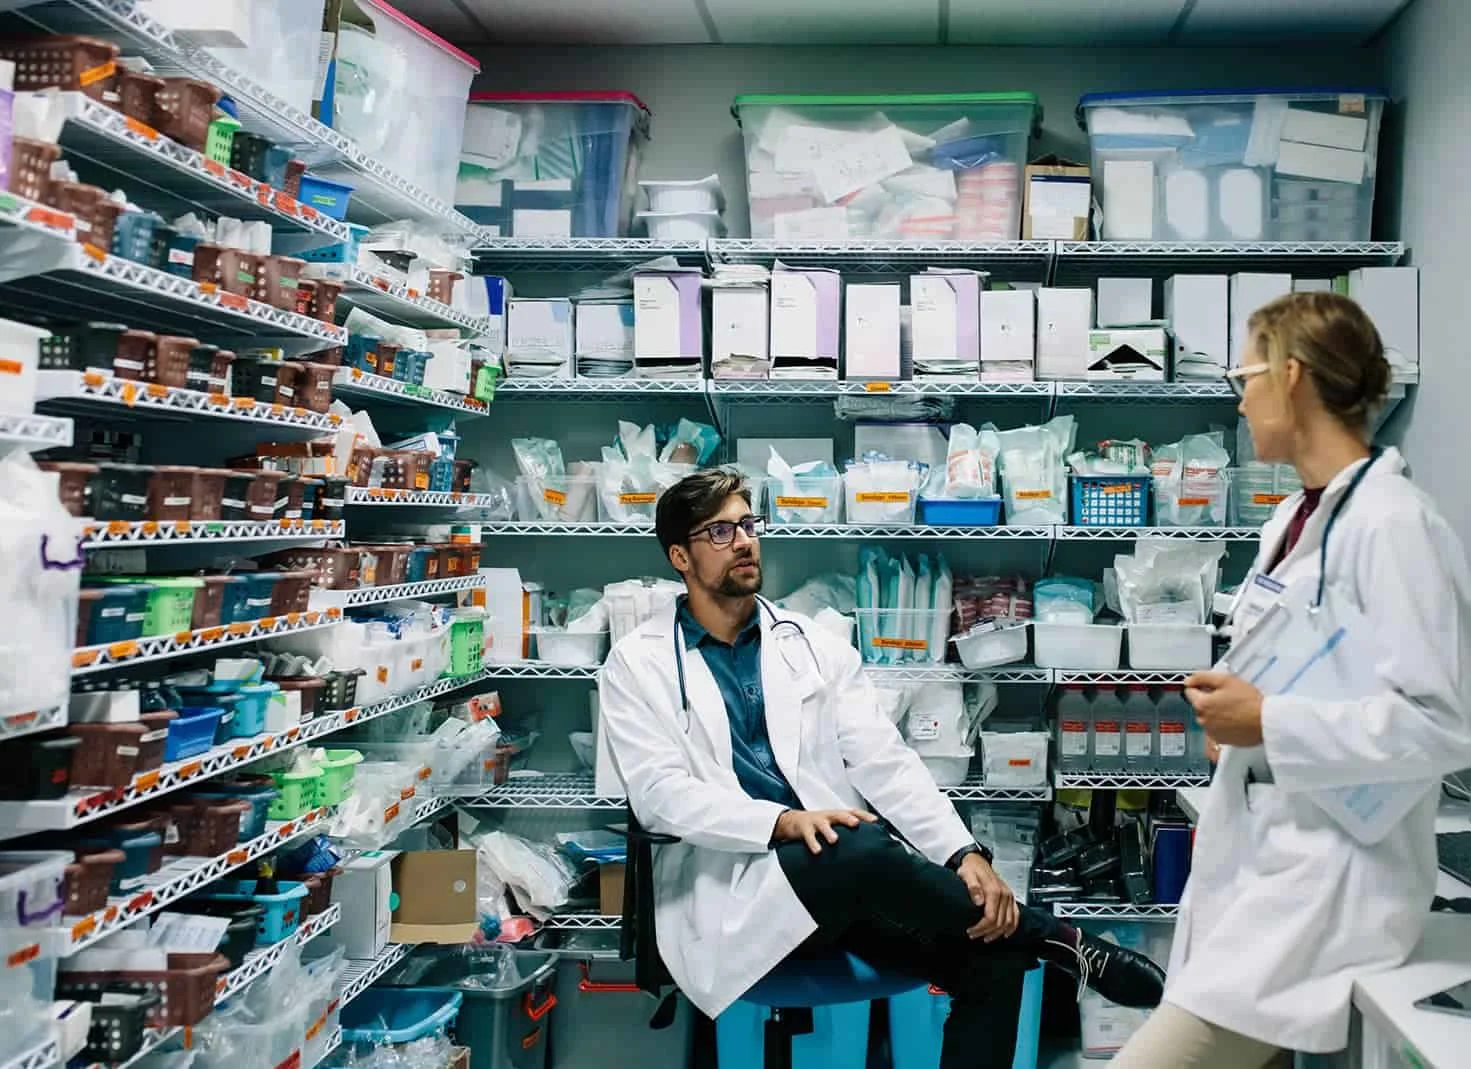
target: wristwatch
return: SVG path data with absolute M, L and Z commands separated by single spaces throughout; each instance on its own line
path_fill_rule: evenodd
M 973 854 L 978 854 L 988 865 L 992 863 L 994 856 L 993 852 L 979 843 L 973 843 L 960 849 L 946 861 L 945 867 L 956 873 L 966 857 Z

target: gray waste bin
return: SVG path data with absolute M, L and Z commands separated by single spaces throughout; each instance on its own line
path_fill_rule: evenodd
M 551 1024 L 549 1069 L 607 1069 L 611 1066 L 643 1067 L 647 1069 L 685 1069 L 690 1063 L 695 1012 L 683 995 L 676 995 L 677 1009 L 671 1026 L 654 1030 L 648 1024 L 659 1003 L 635 987 L 633 963 L 619 960 L 617 931 L 546 932 L 536 941 L 539 948 L 550 949 L 558 940 L 555 994 L 557 1005 Z

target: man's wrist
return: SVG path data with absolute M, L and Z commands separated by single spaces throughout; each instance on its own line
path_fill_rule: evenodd
M 972 843 L 960 849 L 946 861 L 945 866 L 953 872 L 958 872 L 966 857 L 973 855 L 980 856 L 988 865 L 992 862 L 994 855 L 990 850 L 978 843 Z

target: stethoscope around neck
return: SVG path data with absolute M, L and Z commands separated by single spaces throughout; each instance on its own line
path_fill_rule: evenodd
M 1319 575 L 1316 596 L 1308 611 L 1315 614 L 1321 610 L 1325 592 L 1327 569 L 1327 556 L 1328 540 L 1339 517 L 1375 462 L 1383 453 L 1382 448 L 1376 446 L 1371 448 L 1367 459 L 1354 474 L 1343 494 L 1335 504 L 1326 524 L 1320 545 L 1320 556 Z
M 759 595 L 755 595 L 759 611 L 764 611 L 770 619 L 769 635 L 778 641 L 777 649 L 785 666 L 795 679 L 803 674 L 788 656 L 787 644 L 794 639 L 800 639 L 805 646 L 814 672 L 821 678 L 815 651 L 802 626 L 794 620 L 778 617 L 774 605 Z M 687 680 L 683 650 L 684 645 L 682 628 L 679 623 L 677 609 L 673 634 L 673 647 L 679 694 L 679 708 L 683 718 L 683 728 L 688 731 L 693 718 L 693 710 L 687 691 Z

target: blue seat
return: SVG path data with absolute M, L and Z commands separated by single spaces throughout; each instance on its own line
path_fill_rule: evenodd
M 779 965 L 745 994 L 741 1000 L 762 1006 L 778 1008 L 811 1007 L 887 998 L 924 986 L 925 982 L 914 977 L 880 972 L 850 953 L 835 952 L 788 960 Z

